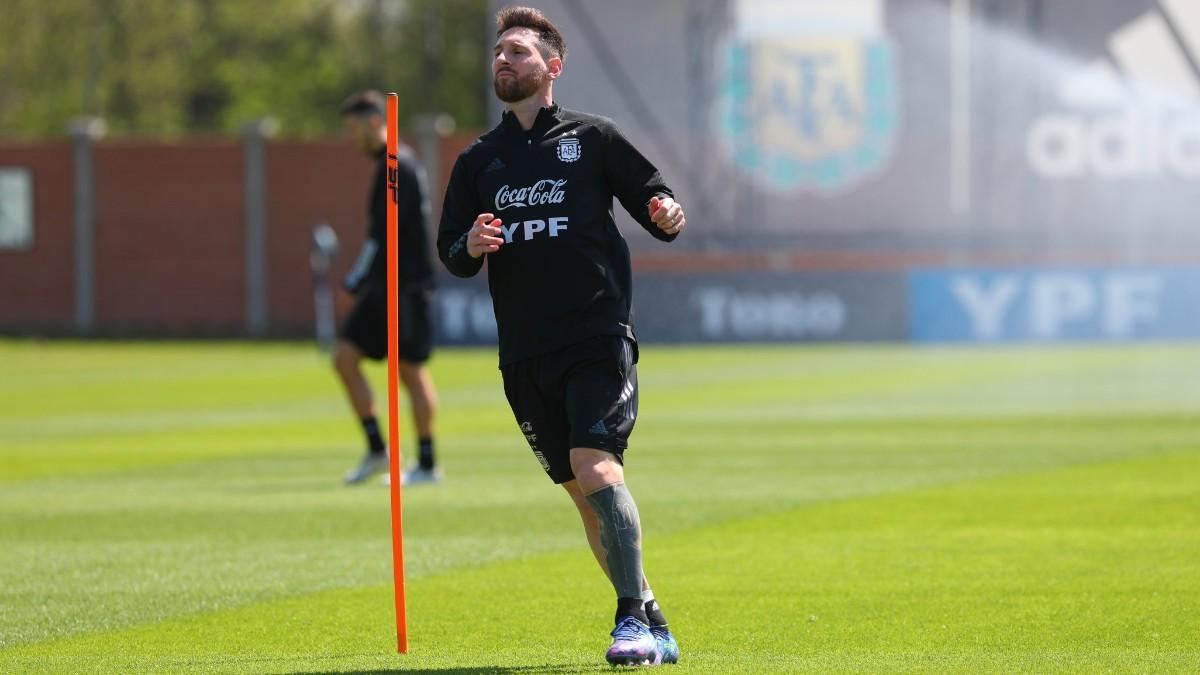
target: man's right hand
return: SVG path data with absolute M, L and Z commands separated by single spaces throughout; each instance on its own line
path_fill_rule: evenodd
M 467 243 L 467 252 L 473 258 L 478 258 L 487 253 L 495 253 L 504 242 L 500 227 L 502 221 L 494 218 L 492 213 L 483 213 L 478 215 L 468 234 Z

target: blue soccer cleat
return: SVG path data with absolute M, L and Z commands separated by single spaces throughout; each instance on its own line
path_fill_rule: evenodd
M 658 660 L 658 643 L 648 626 L 637 619 L 630 616 L 622 617 L 612 632 L 613 642 L 606 654 L 606 659 L 610 664 L 632 666 L 657 664 Z
M 679 647 L 678 643 L 667 627 L 655 625 L 650 627 L 651 634 L 655 637 L 658 656 L 656 663 L 669 664 L 677 663 L 679 658 Z

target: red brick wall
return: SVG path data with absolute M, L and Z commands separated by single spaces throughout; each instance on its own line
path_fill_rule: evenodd
M 244 335 L 245 326 L 245 246 L 244 147 L 236 140 L 191 139 L 178 143 L 131 141 L 102 142 L 95 147 L 95 333 L 115 335 Z M 309 256 L 312 226 L 325 221 L 337 231 L 342 248 L 331 274 L 338 283 L 357 254 L 365 236 L 367 200 L 375 164 L 343 140 L 309 142 L 278 141 L 268 144 L 266 157 L 267 221 L 267 310 L 271 335 L 308 335 L 312 332 L 313 300 Z M 0 166 L 29 167 L 33 173 L 35 196 L 35 244 L 31 251 L 0 251 L 0 331 L 7 333 L 70 333 L 74 329 L 73 174 L 71 144 L 63 143 L 0 146 Z M 432 238 L 448 175 L 458 153 L 474 136 L 460 135 L 443 141 L 440 177 L 434 177 L 431 198 L 436 221 L 430 224 Z M 352 299 L 339 293 L 339 310 L 344 314 Z
M 11 332 L 18 329 L 60 332 L 70 330 L 74 321 L 74 221 L 72 148 L 69 142 L 33 145 L 15 145 L 0 147 L 0 167 L 29 169 L 32 176 L 34 196 L 34 223 L 33 246 L 28 250 L 0 250 L 0 329 Z
M 376 162 L 345 142 L 271 143 L 267 156 L 267 182 L 268 254 L 267 277 L 268 307 L 271 334 L 310 334 L 313 329 L 313 286 L 309 260 L 312 228 L 319 223 L 328 223 L 337 233 L 341 247 L 332 272 L 332 280 L 338 284 L 359 250 L 366 234 L 366 210 Z M 344 311 L 348 299 L 342 296 L 339 303 Z
M 96 150 L 96 319 L 99 332 L 236 333 L 244 326 L 244 199 L 243 146 L 234 142 L 190 141 L 185 144 L 141 143 L 100 144 Z

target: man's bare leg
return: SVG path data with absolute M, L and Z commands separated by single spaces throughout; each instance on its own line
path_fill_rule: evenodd
M 361 369 L 361 362 L 364 357 L 361 351 L 350 342 L 342 340 L 338 342 L 333 355 L 333 365 L 347 394 L 351 407 L 359 419 L 375 416 L 373 393 Z
M 434 448 L 434 425 L 437 408 L 437 397 L 432 375 L 423 364 L 401 360 L 399 364 L 399 377 L 408 394 L 411 414 L 419 445 L 418 463 L 415 469 L 410 469 L 405 477 L 406 484 L 418 482 L 436 482 L 440 477 L 435 473 L 436 463 Z
M 346 474 L 345 481 L 348 485 L 360 483 L 386 468 L 386 453 L 385 444 L 376 418 L 373 393 L 361 369 L 362 353 L 353 343 L 343 340 L 338 342 L 333 357 L 333 365 L 345 390 L 352 409 L 360 422 L 367 442 L 367 454 L 357 467 Z

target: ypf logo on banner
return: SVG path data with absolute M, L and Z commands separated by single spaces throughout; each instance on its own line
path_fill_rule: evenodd
M 716 127 L 731 163 L 762 185 L 782 193 L 805 189 L 830 194 L 850 189 L 883 170 L 891 158 L 899 123 L 899 97 L 894 48 L 884 29 L 884 0 L 797 1 L 782 3 L 771 0 L 734 0 L 734 29 L 721 53 L 724 62 L 718 85 Z

